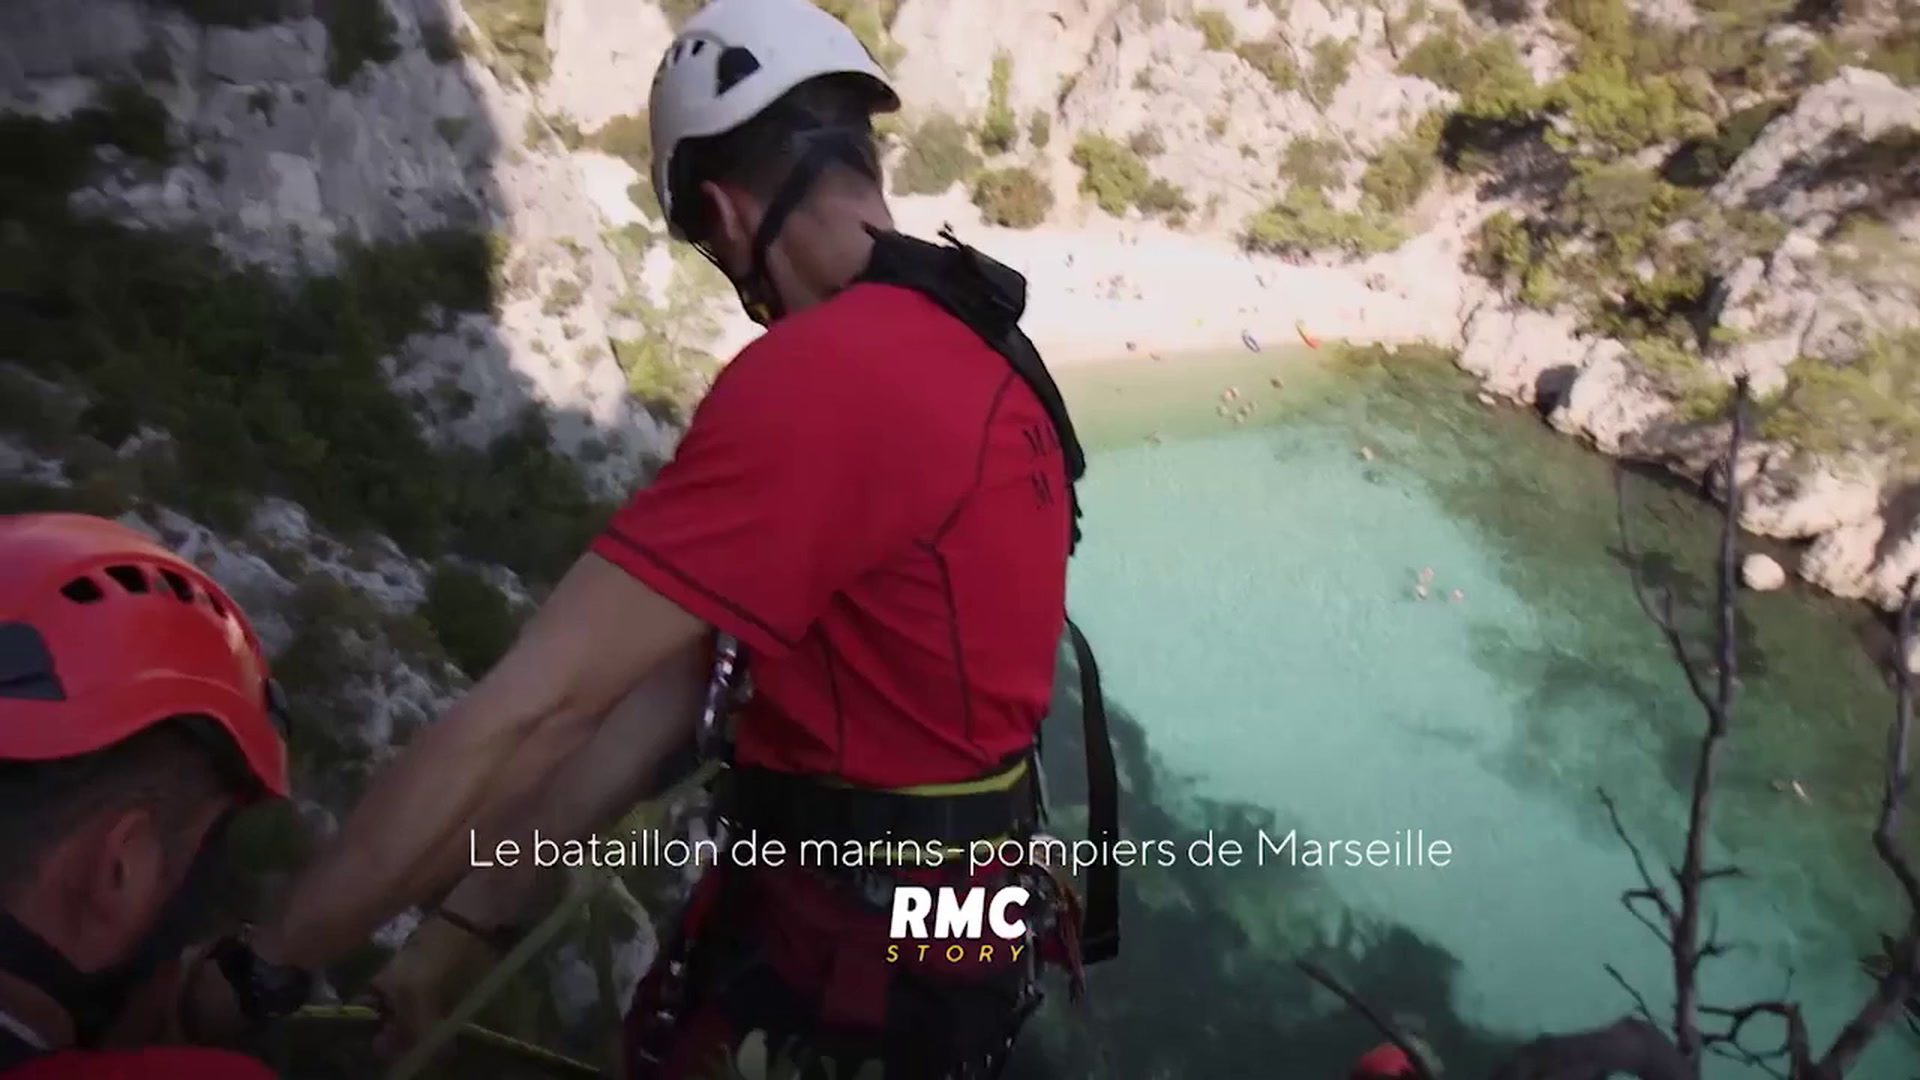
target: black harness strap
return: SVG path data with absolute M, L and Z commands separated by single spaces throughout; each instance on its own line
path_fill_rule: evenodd
M 1070 553 L 1076 550 L 1082 534 L 1077 482 L 1085 475 L 1086 459 L 1061 393 L 1038 352 L 1017 323 L 1024 312 L 1026 284 L 1020 273 L 959 242 L 950 229 L 941 230 L 944 246 L 869 227 L 875 247 L 867 268 L 857 281 L 906 287 L 925 295 L 971 329 L 1004 358 L 1035 395 L 1055 428 L 1067 471 L 1071 513 Z M 1079 674 L 1086 761 L 1090 839 L 1108 846 L 1119 839 L 1118 779 L 1097 663 L 1086 637 L 1070 619 L 1066 622 Z M 1111 859 L 1101 859 L 1088 870 L 1081 948 L 1085 964 L 1113 958 L 1119 949 L 1118 867 Z
M 7 1027 L 0 1025 L 0 1075 L 47 1053 Z
M 1072 642 L 1081 685 L 1081 703 L 1084 734 L 1090 838 L 1100 846 L 1099 851 L 1110 853 L 1119 836 L 1118 789 L 1117 773 L 1098 668 L 1090 645 L 1079 627 L 1069 618 L 1065 623 Z M 1087 870 L 1087 894 L 1085 898 L 1080 946 L 1083 963 L 1092 964 L 1113 958 L 1119 952 L 1118 865 L 1112 858 L 1098 858 Z

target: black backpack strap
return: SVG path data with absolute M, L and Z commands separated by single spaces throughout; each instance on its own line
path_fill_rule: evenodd
M 1090 645 L 1079 627 L 1070 618 L 1065 622 L 1072 642 L 1081 685 L 1081 702 L 1087 774 L 1087 791 L 1090 839 L 1102 846 L 1098 850 L 1111 853 L 1119 838 L 1118 779 L 1098 668 Z M 1111 958 L 1119 952 L 1118 865 L 1112 858 L 1102 858 L 1089 867 L 1080 946 L 1083 962 L 1091 964 Z

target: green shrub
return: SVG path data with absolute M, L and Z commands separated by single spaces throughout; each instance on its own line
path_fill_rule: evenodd
M 1009 104 L 1011 69 L 1011 56 L 1004 49 L 995 55 L 990 77 L 989 100 L 979 133 L 980 144 L 989 153 L 1003 153 L 1012 149 L 1018 138 L 1018 122 Z
M 1040 224 L 1053 207 L 1054 197 L 1051 187 L 1031 169 L 1022 167 L 1009 167 L 986 172 L 975 181 L 972 196 L 975 204 L 990 223 L 1013 228 L 1031 228 Z
M 1201 31 L 1207 49 L 1222 51 L 1232 50 L 1237 37 L 1229 17 L 1222 11 L 1214 8 L 1204 8 L 1195 12 L 1192 17 L 1193 25 Z
M 1872 338 L 1860 356 L 1847 364 L 1836 364 L 1804 357 L 1791 365 L 1787 390 L 1762 424 L 1766 433 L 1817 453 L 1834 456 L 1867 453 L 1889 455 L 1903 474 L 1912 475 L 1920 461 L 1920 330 L 1908 329 Z
M 1110 215 L 1119 216 L 1136 203 L 1152 182 L 1151 174 L 1138 155 L 1128 147 L 1104 135 L 1090 132 L 1080 135 L 1071 153 L 1071 161 L 1083 170 L 1079 191 L 1092 196 L 1101 209 Z
M 1310 188 L 1322 192 L 1344 186 L 1344 165 L 1348 158 L 1348 151 L 1343 143 L 1334 138 L 1302 135 L 1291 139 L 1283 151 L 1279 171 L 1281 178 L 1291 186 Z
M 66 210 L 67 188 L 85 179 L 89 140 L 112 128 L 81 117 L 65 125 L 15 118 L 0 124 L 0 190 L 10 205 L 31 209 L 30 226 L 0 232 L 0 281 L 51 315 L 7 325 L 5 339 L 35 374 L 83 393 L 92 404 L 73 423 L 73 437 L 118 447 L 141 426 L 152 425 L 173 435 L 171 459 L 142 472 L 132 498 L 161 500 L 218 528 L 239 529 L 256 497 L 275 494 L 303 504 L 319 524 L 343 533 L 375 528 L 418 555 L 449 551 L 497 560 L 536 577 L 578 554 L 510 546 L 506 537 L 563 537 L 579 543 L 578 519 L 596 515 L 571 462 L 520 434 L 483 451 L 438 451 L 427 441 L 407 404 L 388 384 L 383 363 L 410 334 L 448 327 L 451 314 L 490 309 L 498 254 L 485 235 L 450 228 L 379 246 L 344 245 L 335 273 L 286 283 L 258 269 L 231 267 L 215 247 L 195 236 L 79 218 Z
M 677 32 L 692 16 L 705 6 L 708 0 L 658 0 L 659 5 L 671 28 Z
M 1028 138 L 1031 145 L 1037 149 L 1044 149 L 1049 145 L 1051 134 L 1051 120 L 1048 114 L 1040 110 L 1035 110 L 1030 118 L 1028 126 Z
M 1383 211 L 1390 214 L 1400 214 L 1412 208 L 1431 185 L 1440 170 L 1439 148 L 1440 116 L 1435 114 L 1416 125 L 1413 131 L 1382 146 L 1369 163 L 1359 181 L 1362 193 Z
M 156 163 L 168 163 L 174 156 L 169 112 L 161 102 L 136 82 L 111 82 L 99 91 L 95 104 L 77 114 L 72 121 L 77 136 L 90 145 L 113 145 L 132 156 Z
M 543 313 L 550 317 L 562 316 L 579 305 L 584 298 L 584 288 L 577 279 L 570 277 L 563 277 L 554 283 L 543 305 Z
M 1368 208 L 1357 211 L 1341 211 L 1332 206 L 1322 192 L 1305 186 L 1290 189 L 1280 201 L 1250 217 L 1242 230 L 1242 244 L 1247 250 L 1260 253 L 1301 255 L 1334 250 L 1356 257 L 1392 249 L 1406 239 L 1396 226 Z
M 1358 43 L 1355 39 L 1325 38 L 1314 43 L 1310 50 L 1313 62 L 1308 81 L 1308 87 L 1314 99 L 1324 105 L 1348 81 L 1352 63 L 1357 53 Z
M 979 167 L 980 158 L 969 144 L 969 132 L 956 118 L 945 114 L 935 114 L 920 125 L 910 138 L 906 153 L 893 177 L 894 193 L 906 195 L 929 195 L 942 193 L 965 179 Z
M 1616 254 L 1622 273 L 1628 269 L 1625 263 L 1647 254 L 1668 222 L 1684 215 L 1699 202 L 1699 194 L 1666 183 L 1652 171 L 1627 163 L 1583 161 L 1576 163 L 1575 174 L 1564 191 L 1558 217 Z
M 649 114 L 644 110 L 636 114 L 627 114 L 613 117 L 587 137 L 587 143 L 595 149 L 625 161 L 644 177 L 649 176 L 652 163 L 652 152 Z
M 1500 33 L 1469 44 L 1453 29 L 1443 29 L 1422 39 L 1401 61 L 1399 72 L 1431 81 L 1461 96 L 1460 112 L 1489 119 L 1514 118 L 1537 110 L 1543 96 L 1510 38 Z
M 1683 109 L 1674 82 L 1666 76 L 1632 76 L 1618 60 L 1595 60 L 1560 80 L 1551 91 L 1549 99 L 1566 113 L 1579 145 L 1625 154 L 1677 138 L 1691 131 L 1695 116 Z
M 1549 13 L 1573 29 L 1587 46 L 1603 53 L 1618 56 L 1625 55 L 1633 49 L 1635 21 L 1632 11 L 1623 0 L 1551 0 L 1548 6 Z
M 1186 214 L 1192 211 L 1193 206 L 1182 188 L 1163 178 L 1152 177 L 1136 199 L 1136 205 L 1145 213 L 1166 216 L 1171 224 L 1181 224 Z
M 1910 6 L 1904 24 L 1880 38 L 1865 60 L 1866 66 L 1885 73 L 1904 86 L 1920 86 L 1920 18 Z
M 1663 166 L 1663 174 L 1670 182 L 1687 187 L 1709 187 L 1721 180 L 1740 155 L 1752 146 L 1766 126 L 1792 106 L 1791 100 L 1764 102 L 1733 113 L 1724 120 L 1712 135 L 1693 139 L 1682 145 Z
M 430 625 L 450 660 L 472 679 L 485 675 L 509 648 L 518 632 L 519 617 L 508 597 L 481 574 L 456 564 L 443 562 L 435 566 L 417 614 Z
M 1276 90 L 1284 93 L 1298 90 L 1302 84 L 1298 65 L 1289 47 L 1276 37 L 1259 41 L 1242 43 L 1234 51 L 1247 64 L 1266 77 Z
M 464 6 L 499 55 L 513 72 L 530 85 L 542 84 L 551 73 L 551 53 L 544 36 L 547 13 L 547 0 L 469 0 Z
M 1165 147 L 1159 132 L 1151 126 L 1138 130 L 1129 138 L 1128 147 L 1133 153 L 1143 159 L 1156 157 L 1164 153 Z
M 451 63 L 460 59 L 463 53 L 459 37 L 455 32 L 452 24 L 444 19 L 431 19 L 421 22 L 419 29 L 423 49 L 434 63 Z
M 651 332 L 641 338 L 613 343 L 615 355 L 628 380 L 628 389 L 653 415 L 669 423 L 684 424 L 698 401 L 704 382 L 719 369 L 719 362 L 703 350 L 677 347 L 657 333 Z
M 594 497 L 583 485 L 576 465 L 552 447 L 550 419 L 542 408 L 532 404 L 523 411 L 516 426 L 482 449 L 450 452 L 444 472 L 449 489 L 448 551 L 507 566 L 536 582 L 553 582 L 576 560 L 607 521 L 615 507 Z
M 660 237 L 655 230 L 643 222 L 632 222 L 615 229 L 607 230 L 603 235 L 603 239 L 629 274 L 638 273 L 643 268 L 647 254 Z
M 657 193 L 650 179 L 644 177 L 628 186 L 625 193 L 630 202 L 651 218 L 660 218 L 664 212 L 660 204 Z
M 898 62 L 902 49 L 891 39 L 888 28 L 897 5 L 896 0 L 812 0 L 816 5 L 842 21 L 855 35 L 879 65 L 889 70 Z
M 327 32 L 329 80 L 336 86 L 345 86 L 364 65 L 388 63 L 401 53 L 395 35 L 397 26 L 383 0 L 327 0 L 317 8 Z
M 615 358 L 628 377 L 629 391 L 658 418 L 667 423 L 683 424 L 720 364 L 707 350 L 720 328 L 712 310 L 715 300 L 732 292 L 725 278 L 690 246 L 676 243 L 672 248 L 673 270 L 663 304 L 656 306 L 639 296 L 630 297 L 623 312 L 645 328 L 642 338 L 612 343 Z

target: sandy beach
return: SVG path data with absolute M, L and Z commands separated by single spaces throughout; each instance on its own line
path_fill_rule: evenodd
M 1023 325 L 1052 365 L 1069 365 L 1154 353 L 1166 358 L 1245 347 L 1243 337 L 1265 350 L 1302 345 L 1302 333 L 1316 340 L 1456 343 L 1470 287 L 1457 265 L 1463 245 L 1459 229 L 1441 228 L 1425 233 L 1395 252 L 1349 266 L 1293 265 L 1275 257 L 1247 255 L 1226 236 L 1182 234 L 1152 222 L 1123 221 L 1092 212 L 1084 221 L 1017 231 L 983 224 L 965 194 L 957 189 L 946 196 L 894 199 L 897 224 L 904 232 L 932 239 L 948 223 L 962 239 L 1026 275 L 1031 293 Z M 759 332 L 744 317 L 730 311 L 715 353 L 728 356 Z M 603 190 L 619 187 L 603 178 Z

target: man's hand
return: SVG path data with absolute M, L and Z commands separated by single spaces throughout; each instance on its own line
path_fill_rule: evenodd
M 371 984 L 385 1021 L 374 1041 L 375 1052 L 384 1058 L 398 1057 L 412 1047 L 448 1012 L 452 989 L 470 987 L 475 977 L 499 959 L 485 942 L 437 917 L 429 916 L 417 927 L 404 946 L 385 965 Z
M 175 998 L 170 1034 L 178 1041 L 200 1044 L 224 1045 L 236 1042 L 246 1033 L 248 1026 L 232 987 L 212 957 L 213 943 L 188 949 L 181 962 L 179 978 L 173 983 Z

